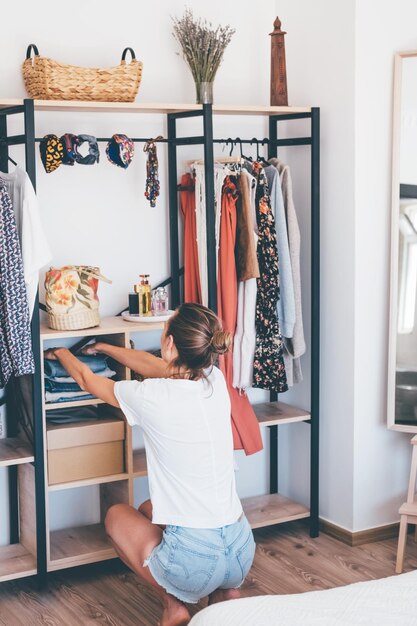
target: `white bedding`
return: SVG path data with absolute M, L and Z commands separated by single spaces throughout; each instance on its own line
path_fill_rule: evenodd
M 302 594 L 251 597 L 220 603 L 207 608 L 196 614 L 190 622 L 190 626 L 417 626 L 417 571 L 377 580 L 362 582 L 327 590 L 307 592 Z

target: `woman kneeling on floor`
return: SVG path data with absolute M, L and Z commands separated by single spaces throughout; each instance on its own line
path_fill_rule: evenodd
M 99 342 L 84 349 L 86 354 L 103 353 L 145 377 L 145 381 L 112 381 L 94 374 L 65 348 L 48 350 L 48 358 L 57 358 L 83 389 L 123 411 L 130 425 L 140 425 L 144 433 L 151 499 L 143 503 L 137 510 L 125 503 L 110 507 L 105 520 L 106 530 L 120 558 L 140 577 L 156 589 L 164 605 L 161 626 L 176 626 L 189 623 L 190 615 L 184 603 L 195 603 L 207 595 L 211 603 L 239 597 L 239 589 L 252 565 L 255 549 L 253 535 L 236 492 L 235 483 L 229 395 L 223 375 L 214 364 L 218 354 L 224 354 L 229 348 L 232 335 L 223 331 L 219 320 L 213 312 L 200 305 L 187 303 L 180 306 L 166 325 L 161 341 L 162 359 L 145 352 L 126 349 Z

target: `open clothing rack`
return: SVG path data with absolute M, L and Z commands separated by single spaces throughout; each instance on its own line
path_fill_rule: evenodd
M 36 154 L 35 115 L 37 111 L 139 113 L 159 113 L 167 116 L 167 138 L 157 138 L 158 142 L 167 143 L 169 203 L 170 277 L 162 284 L 170 285 L 172 306 L 176 307 L 181 301 L 181 277 L 184 271 L 180 268 L 178 174 L 177 148 L 186 145 L 203 145 L 204 154 L 209 307 L 217 311 L 217 297 L 214 195 L 214 143 L 255 143 L 267 145 L 269 158 L 277 156 L 278 146 L 311 146 L 311 393 L 310 410 L 306 411 L 278 401 L 276 393 L 270 393 L 270 402 L 253 405 L 259 423 L 270 430 L 270 494 L 243 499 L 244 509 L 253 528 L 304 518 L 309 518 L 311 537 L 317 537 L 319 528 L 318 508 L 319 494 L 319 377 L 320 287 L 319 283 L 320 263 L 320 112 L 318 108 L 298 107 L 235 107 L 227 105 L 167 105 L 112 103 L 35 101 L 28 99 L 0 101 L 0 171 L 8 172 L 9 146 L 24 145 L 26 170 L 36 189 Z M 45 406 L 43 387 L 43 350 L 53 341 L 70 338 L 74 340 L 94 335 L 116 344 L 130 347 L 130 334 L 162 328 L 157 324 L 126 324 L 120 317 L 104 318 L 99 327 L 80 331 L 53 331 L 40 322 L 38 298 L 31 324 L 33 349 L 36 366 L 33 389 L 33 447 L 10 428 L 7 439 L 0 440 L 0 467 L 8 466 L 9 475 L 10 545 L 0 547 L 0 581 L 37 574 L 41 584 L 45 581 L 47 572 L 116 557 L 105 535 L 103 521 L 106 508 L 118 501 L 133 503 L 133 486 L 136 479 L 147 475 L 144 450 L 133 450 L 131 428 L 125 425 L 124 453 L 125 465 L 122 473 L 85 480 L 68 481 L 52 485 L 48 479 L 48 431 L 45 416 L 51 406 Z M 278 494 L 278 425 L 304 421 L 310 425 L 310 508 Z M 49 497 L 56 491 L 98 484 L 100 491 L 101 523 L 51 532 L 49 526 Z M 260 115 L 269 117 L 269 137 L 265 139 L 214 139 L 213 134 L 213 119 L 215 115 Z M 311 131 L 308 137 L 278 139 L 278 122 L 298 119 L 311 120 Z M 181 137 L 177 135 L 177 119 L 202 118 L 203 130 L 202 135 Z M 24 133 L 8 136 L 7 119 L 15 115 L 23 115 Z M 66 403 L 66 407 L 97 403 L 108 418 L 109 407 L 99 401 L 88 400 L 83 402 Z M 120 366 L 117 379 L 130 379 L 132 372 Z M 147 142 L 150 138 L 132 138 L 138 142 Z M 124 419 L 120 411 L 116 419 Z

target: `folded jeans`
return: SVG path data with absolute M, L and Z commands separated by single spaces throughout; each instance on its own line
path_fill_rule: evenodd
M 98 373 L 107 369 L 107 357 L 103 355 L 97 355 L 93 356 L 85 355 L 77 355 L 77 359 L 89 367 L 90 370 L 94 373 Z M 58 360 L 45 359 L 44 364 L 44 369 L 45 375 L 49 378 L 53 378 L 61 376 L 68 376 L 68 372 L 61 364 Z

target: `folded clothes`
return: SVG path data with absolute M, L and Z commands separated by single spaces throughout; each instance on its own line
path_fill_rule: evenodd
M 45 391 L 45 401 L 48 403 L 54 402 L 55 403 L 75 401 L 86 400 L 95 398 L 93 395 L 89 394 L 84 391 L 62 392 L 51 392 Z
M 75 383 L 75 379 L 70 376 L 49 376 L 45 375 L 45 379 L 51 380 L 57 383 Z M 105 377 L 107 378 L 111 378 L 116 375 L 116 372 L 108 367 L 104 371 L 94 372 L 99 376 Z
M 103 355 L 77 355 L 78 359 L 85 364 L 95 373 L 103 372 L 107 368 L 107 357 Z M 68 373 L 58 360 L 45 359 L 44 364 L 45 377 L 52 378 L 59 376 L 68 376 Z
M 78 383 L 74 382 L 68 383 L 62 383 L 56 382 L 52 379 L 45 379 L 45 391 L 56 393 L 71 392 L 78 392 L 82 390 Z
M 53 421 L 56 423 L 63 423 L 68 421 L 97 420 L 99 416 L 98 407 L 94 405 L 90 405 L 88 406 L 83 406 L 75 408 L 66 408 L 62 407 L 52 410 L 46 412 L 46 418 L 48 421 Z

